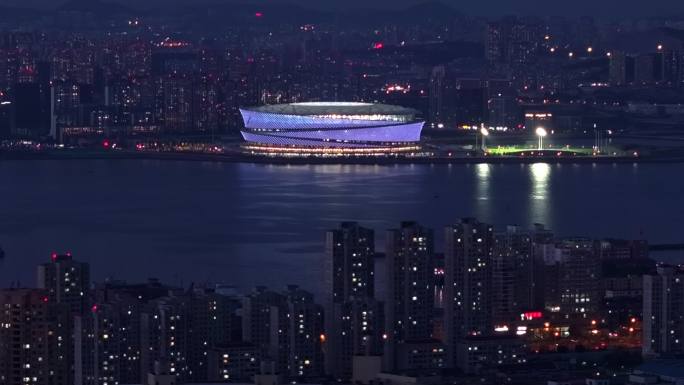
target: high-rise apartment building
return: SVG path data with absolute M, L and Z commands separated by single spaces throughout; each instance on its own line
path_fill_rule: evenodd
M 508 226 L 505 232 L 496 234 L 494 241 L 494 251 L 492 261 L 492 289 L 493 293 L 492 318 L 495 323 L 504 325 L 513 321 L 523 312 L 534 308 L 534 288 L 535 278 L 534 269 L 535 265 L 532 236 L 516 226 Z
M 74 260 L 70 253 L 62 254 L 52 253 L 50 262 L 39 265 L 37 273 L 37 287 L 48 291 L 48 297 L 51 302 L 68 305 L 72 313 L 76 314 L 80 314 L 86 311 L 89 307 L 90 273 L 90 269 L 88 264 Z
M 380 356 L 384 354 L 384 342 L 388 336 L 385 330 L 385 304 L 372 298 L 355 298 L 343 303 L 334 305 L 332 313 L 326 313 L 326 332 L 323 345 L 325 357 L 326 371 L 336 379 L 348 379 L 352 377 L 353 356 Z
M 365 228 L 354 222 L 344 222 L 339 229 L 328 231 L 326 235 L 326 276 L 327 300 L 336 303 L 340 303 L 352 298 L 374 297 L 374 271 L 375 239 L 373 230 Z
M 491 225 L 479 222 L 471 218 L 467 218 L 445 229 L 445 298 L 444 302 L 445 314 L 445 335 L 449 362 L 455 362 L 455 351 L 459 340 L 467 336 L 487 335 L 493 330 L 491 309 L 492 305 L 492 263 L 494 243 L 494 231 Z
M 584 317 L 599 310 L 602 300 L 600 289 L 600 282 L 601 262 L 592 240 L 588 239 L 564 239 L 556 247 L 559 258 L 558 273 L 558 291 L 560 299 L 560 313 L 570 316 L 574 315 Z
M 343 222 L 339 229 L 328 231 L 326 235 L 325 279 L 325 315 L 325 364 L 326 372 L 340 379 L 351 378 L 352 356 L 360 350 L 360 342 L 368 338 L 365 334 L 369 329 L 368 325 L 362 327 L 355 322 L 357 318 L 372 315 L 366 310 L 362 310 L 366 303 L 373 307 L 378 303 L 374 301 L 375 273 L 375 239 L 373 230 L 365 228 L 354 222 Z M 376 317 L 381 311 L 373 311 L 372 316 Z
M 37 284 L 38 288 L 45 290 L 48 301 L 54 304 L 61 305 L 65 312 L 59 326 L 63 331 L 63 338 L 57 345 L 53 346 L 53 354 L 70 362 L 74 361 L 76 357 L 74 355 L 76 350 L 74 328 L 74 317 L 85 314 L 90 306 L 90 269 L 89 264 L 74 260 L 71 253 L 61 254 L 53 253 L 49 262 L 39 265 L 37 269 Z M 73 369 L 70 365 L 67 375 L 69 379 L 75 378 L 76 371 L 75 364 Z
M 251 343 L 260 349 L 260 354 L 266 359 L 277 361 L 279 356 L 278 347 L 280 338 L 286 338 L 277 333 L 273 335 L 273 330 L 277 331 L 283 322 L 278 313 L 280 309 L 284 309 L 286 305 L 286 298 L 281 294 L 277 292 L 269 290 L 264 287 L 257 287 L 253 292 L 243 298 L 242 311 L 242 341 Z
M 277 348 L 285 358 L 284 373 L 290 378 L 309 378 L 322 376 L 324 367 L 321 336 L 324 332 L 323 323 L 323 307 L 315 303 L 312 294 L 295 286 L 289 286 L 284 293 L 286 306 L 278 311 L 285 316 L 275 330 L 275 325 L 271 325 L 273 333 L 277 332 L 283 335 Z
M 413 222 L 402 222 L 400 228 L 387 231 L 386 242 L 387 284 L 388 288 L 386 303 L 386 329 L 388 334 L 389 362 L 396 364 L 396 350 L 399 345 L 418 343 L 423 344 L 432 339 L 433 333 L 435 276 L 434 271 L 434 238 L 433 231 Z
M 684 269 L 666 266 L 659 266 L 656 274 L 643 276 L 643 298 L 642 351 L 645 356 L 668 356 L 680 355 L 684 353 Z
M 0 289 L 0 385 L 22 385 L 26 384 L 49 385 L 71 385 L 71 361 L 63 353 L 64 344 L 69 337 L 69 330 L 65 328 L 68 311 L 67 307 L 50 301 L 47 291 L 36 289 Z

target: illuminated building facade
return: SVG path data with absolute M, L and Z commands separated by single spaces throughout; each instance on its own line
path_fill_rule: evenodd
M 492 263 L 494 243 L 494 237 L 493 226 L 483 223 L 471 218 L 464 218 L 459 223 L 447 227 L 445 233 L 445 326 L 445 332 L 450 362 L 455 362 L 457 351 L 456 346 L 461 339 L 467 336 L 476 336 L 487 335 L 492 329 L 491 309 L 492 301 Z
M 420 340 L 430 338 L 432 334 L 432 313 L 434 305 L 434 245 L 433 230 L 425 228 L 414 222 L 403 222 L 400 229 L 388 230 L 387 235 L 387 255 L 389 294 L 388 308 L 391 315 L 388 326 L 394 337 L 400 340 Z
M 644 356 L 648 357 L 684 354 L 684 271 L 681 267 L 659 266 L 656 274 L 643 276 L 643 337 L 642 352 Z
M 278 313 L 279 309 L 284 309 L 286 302 L 286 298 L 280 293 L 261 287 L 257 287 L 253 292 L 243 298 L 242 309 L 242 340 L 250 343 L 256 346 L 261 355 L 274 360 L 278 353 L 279 334 L 272 334 L 272 329 L 280 326 Z
M 348 379 L 352 377 L 353 371 L 353 360 L 355 356 L 383 356 L 385 342 L 387 335 L 384 327 L 385 321 L 385 306 L 384 302 L 369 298 L 353 298 L 342 303 L 333 304 L 330 311 L 326 314 L 326 331 L 324 338 L 326 369 L 330 375 L 337 379 Z
M 254 345 L 247 343 L 235 343 L 227 346 L 219 347 L 210 350 L 208 354 L 208 367 L 209 373 L 208 377 L 210 381 L 219 382 L 242 381 L 249 381 L 255 375 L 259 373 L 259 368 L 261 360 L 261 351 Z
M 62 341 L 69 337 L 68 331 L 61 326 L 67 317 L 67 307 L 50 301 L 46 291 L 39 289 L 2 289 L 0 293 L 0 384 L 35 384 L 40 385 L 73 383 L 70 378 L 70 363 L 65 356 L 58 354 L 63 352 L 62 347 Z
M 326 290 L 325 345 L 326 372 L 338 379 L 351 379 L 352 369 L 352 356 L 360 354 L 379 354 L 379 335 L 384 334 L 384 303 L 374 300 L 375 262 L 375 236 L 373 230 L 365 228 L 354 222 L 343 222 L 339 229 L 327 231 L 326 238 L 325 283 Z
M 535 308 L 534 297 L 535 276 L 534 271 L 533 246 L 532 236 L 517 226 L 507 226 L 506 231 L 495 235 L 492 262 L 492 289 L 494 294 L 492 300 L 492 320 L 497 324 L 505 325 L 511 322 L 522 312 Z
M 526 348 L 522 340 L 511 335 L 503 335 L 501 336 L 469 336 L 460 341 L 457 346 L 457 356 L 456 367 L 465 373 L 472 374 L 476 374 L 488 369 L 504 365 L 520 365 L 527 362 L 526 353 Z
M 50 262 L 38 266 L 38 287 L 47 290 L 50 301 L 54 302 L 67 304 L 73 313 L 80 314 L 84 312 L 88 305 L 88 299 L 85 295 L 89 289 L 90 283 L 90 270 L 88 264 L 73 260 L 72 255 L 68 253 L 63 255 L 52 254 Z
M 426 343 L 431 346 L 430 340 L 433 334 L 434 302 L 434 240 L 433 231 L 413 222 L 403 222 L 399 229 L 388 230 L 386 238 L 387 292 L 387 304 L 386 317 L 388 337 L 388 344 L 394 355 L 398 347 L 405 346 L 403 350 L 420 351 L 426 347 Z M 394 368 L 403 370 L 416 368 L 399 365 L 398 357 L 394 356 Z M 417 360 L 416 365 L 428 365 L 425 361 Z M 403 363 L 415 362 L 410 359 L 404 359 Z M 414 346 L 416 349 L 409 349 L 408 346 Z M 431 347 L 426 351 L 432 351 Z
M 596 252 L 592 241 L 588 239 L 565 239 L 557 247 L 560 258 L 558 282 L 561 312 L 566 315 L 577 315 L 594 314 L 599 310 L 600 298 L 599 278 L 601 270 L 601 264 Z
M 322 375 L 323 365 L 323 356 L 320 337 L 323 333 L 323 307 L 314 302 L 313 294 L 294 285 L 289 285 L 285 291 L 281 292 L 270 291 L 262 287 L 257 287 L 255 291 L 243 299 L 242 317 L 243 323 L 243 340 L 248 341 L 256 347 L 261 357 L 266 361 L 270 361 L 275 364 L 276 371 L 291 378 L 316 377 Z
M 398 344 L 395 355 L 395 370 L 400 371 L 412 371 L 431 370 L 435 371 L 440 369 L 446 367 L 446 350 L 444 344 L 440 341 L 436 339 L 428 339 L 420 341 L 419 340 Z
M 328 300 L 337 303 L 344 302 L 351 298 L 361 298 L 374 297 L 374 272 L 375 238 L 373 230 L 365 228 L 354 222 L 343 222 L 339 229 L 328 231 L 326 235 L 326 281 Z
M 141 349 L 137 346 L 131 350 L 127 349 L 129 344 L 125 343 L 133 330 L 126 332 L 125 323 L 125 316 L 117 305 L 107 304 L 94 305 L 89 313 L 75 317 L 74 328 L 76 337 L 75 344 L 76 349 L 75 356 L 80 365 L 76 369 L 75 384 L 92 385 L 99 384 L 114 383 L 126 375 L 127 363 L 131 361 L 136 362 Z M 135 355 L 127 356 L 127 353 L 137 352 Z M 140 378 L 140 373 L 135 377 Z M 135 344 L 132 340 L 130 345 Z
M 278 333 L 280 340 L 276 348 L 280 354 L 279 359 L 284 358 L 285 363 L 280 371 L 291 378 L 308 378 L 321 376 L 324 366 L 320 335 L 324 333 L 323 322 L 323 307 L 314 303 L 313 294 L 299 288 L 295 285 L 290 285 L 285 293 L 286 301 L 285 308 L 279 311 L 280 325 L 271 325 L 272 333 Z
M 62 334 L 69 337 L 58 341 L 52 346 L 51 354 L 59 359 L 70 362 L 74 360 L 74 341 L 69 332 L 73 326 L 73 316 L 81 315 L 88 310 L 90 299 L 88 295 L 90 287 L 90 269 L 89 264 L 73 260 L 71 253 L 60 254 L 53 253 L 50 257 L 50 262 L 39 265 L 37 271 L 37 287 L 45 291 L 47 302 L 60 306 L 62 313 L 63 321 L 55 325 L 62 330 Z M 67 370 L 66 378 L 71 382 L 71 372 Z
M 380 104 L 349 102 L 311 102 L 271 105 L 240 110 L 244 121 L 244 127 L 241 132 L 247 144 L 243 146 L 248 152 L 255 154 L 300 155 L 372 155 L 415 151 L 419 149 L 418 145 L 424 122 L 416 119 L 417 111 L 403 107 Z

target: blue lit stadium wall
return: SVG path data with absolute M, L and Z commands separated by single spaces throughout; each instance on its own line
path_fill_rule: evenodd
M 327 116 L 314 116 L 273 113 L 255 110 L 240 109 L 245 127 L 241 132 L 244 139 L 250 143 L 285 146 L 330 147 L 358 148 L 381 147 L 391 144 L 416 144 L 420 141 L 420 137 L 424 122 L 420 121 L 404 121 L 376 119 L 362 119 L 363 114 L 358 114 L 359 118 L 351 118 L 347 117 L 335 118 Z

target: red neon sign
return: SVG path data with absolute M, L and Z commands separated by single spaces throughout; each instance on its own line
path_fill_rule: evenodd
M 543 316 L 541 311 L 532 311 L 528 312 L 525 312 L 521 314 L 521 319 L 524 320 L 530 320 L 542 318 L 542 316 Z

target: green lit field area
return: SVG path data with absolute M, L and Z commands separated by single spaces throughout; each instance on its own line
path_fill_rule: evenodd
M 547 147 L 541 150 L 536 147 L 512 146 L 497 146 L 495 147 L 487 147 L 486 152 L 491 155 L 506 156 L 511 156 L 529 154 L 537 154 L 541 153 L 550 154 L 554 153 L 557 154 L 589 156 L 593 155 L 597 155 L 592 148 L 572 147 L 568 146 L 562 147 Z M 600 154 L 605 156 L 605 153 Z

